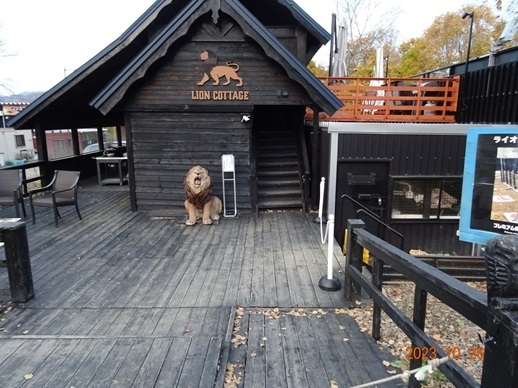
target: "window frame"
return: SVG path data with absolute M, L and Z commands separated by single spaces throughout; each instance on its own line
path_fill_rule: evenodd
M 14 135 L 15 139 L 15 143 L 17 148 L 24 147 L 26 147 L 25 135 L 23 134 L 16 134 Z
M 390 200 L 388 205 L 387 214 L 391 222 L 404 222 L 427 221 L 449 221 L 453 220 L 458 221 L 460 218 L 460 212 L 463 176 L 461 175 L 444 175 L 422 176 L 396 175 L 390 175 L 389 196 Z M 419 181 L 426 185 L 430 185 L 430 181 L 437 181 L 440 191 L 439 196 L 440 202 L 437 208 L 433 208 L 431 200 L 429 205 L 423 207 L 423 211 L 419 213 L 399 214 L 394 214 L 395 206 L 395 187 L 400 182 L 408 183 L 413 181 Z M 441 208 L 443 193 L 447 191 L 444 189 L 445 181 L 458 181 L 459 190 L 457 202 L 454 207 L 460 209 L 456 215 L 446 215 L 442 214 L 444 210 L 449 208 L 445 207 Z

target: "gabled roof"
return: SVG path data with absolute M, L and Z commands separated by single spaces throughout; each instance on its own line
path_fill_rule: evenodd
M 302 63 L 289 52 L 267 29 L 268 25 L 275 26 L 289 23 L 302 26 L 307 32 L 307 48 L 308 54 L 315 52 L 330 39 L 330 34 L 326 33 L 316 22 L 291 0 L 192 0 L 158 0 L 122 34 L 122 35 L 69 76 L 41 96 L 19 114 L 8 121 L 9 125 L 18 129 L 42 127 L 47 129 L 60 128 L 124 125 L 122 113 L 111 110 L 124 94 L 114 92 L 127 89 L 136 79 L 140 78 L 154 61 L 164 54 L 169 45 L 184 34 L 194 17 L 216 9 L 228 14 L 236 21 L 247 34 L 257 41 L 269 56 L 285 68 L 290 78 L 302 85 L 318 106 L 328 114 L 333 114 L 342 104 L 331 91 L 313 76 Z

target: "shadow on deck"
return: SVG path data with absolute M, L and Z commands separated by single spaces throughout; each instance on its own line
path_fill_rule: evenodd
M 186 227 L 184 213 L 169 214 L 165 217 L 130 210 L 127 186 L 98 186 L 82 182 L 79 202 L 83 220 L 79 220 L 73 209 L 63 209 L 59 228 L 54 227 L 50 209 L 37 209 L 37 224 L 26 223 L 36 298 L 4 311 L 0 336 L 0 380 L 3 387 L 139 387 L 223 387 L 243 386 L 264 387 L 303 387 L 332 386 L 349 387 L 390 376 L 381 361 L 392 359 L 365 333 L 360 332 L 353 318 L 344 313 L 345 300 L 342 292 L 325 292 L 317 284 L 327 268 L 326 249 L 320 242 L 320 230 L 313 217 L 300 212 L 264 212 L 256 216 L 244 213 L 235 218 L 224 218 L 215 225 Z M 338 248 L 336 258 L 337 277 L 344 281 L 340 268 L 343 262 Z M 8 289 L 7 275 L 4 268 L 0 273 L 0 288 Z M 13 207 L 0 209 L 0 217 L 13 217 Z

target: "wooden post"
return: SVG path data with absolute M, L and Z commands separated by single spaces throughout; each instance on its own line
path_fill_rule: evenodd
M 5 247 L 5 252 L 12 302 L 19 303 L 24 303 L 33 298 L 34 294 L 32 275 L 29 253 L 25 222 L 16 221 L 14 222 L 4 222 L 0 223 L 0 231 Z
M 380 291 L 382 291 L 383 277 L 383 271 L 384 263 L 380 260 L 375 257 L 374 256 L 372 268 L 373 269 L 372 278 L 372 282 L 375 287 Z M 374 302 L 373 309 L 372 336 L 375 340 L 379 340 L 381 337 L 381 312 L 382 310 L 380 305 Z
M 363 249 L 364 248 L 357 243 L 355 234 L 353 233 L 354 229 L 365 228 L 365 224 L 362 220 L 356 219 L 349 219 L 347 222 L 347 236 L 346 249 L 345 272 L 345 277 L 344 296 L 349 304 L 354 307 L 359 302 L 361 302 L 361 290 L 359 284 L 353 280 L 350 274 L 349 267 L 353 266 L 361 272 L 362 268 Z
M 518 235 L 502 235 L 488 241 L 485 254 L 486 258 L 487 289 L 488 301 L 488 327 L 486 333 L 483 370 L 481 382 L 481 387 L 518 387 L 518 256 Z

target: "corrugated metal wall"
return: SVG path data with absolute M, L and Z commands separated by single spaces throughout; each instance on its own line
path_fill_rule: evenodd
M 466 136 L 457 135 L 417 135 L 341 134 L 339 137 L 338 156 L 338 161 L 353 160 L 360 163 L 363 159 L 367 164 L 377 160 L 390 160 L 389 176 L 438 177 L 463 175 Z M 471 251 L 471 244 L 460 241 L 456 235 L 458 228 L 459 219 L 397 219 L 391 220 L 389 216 L 387 222 L 396 230 L 404 235 L 403 250 L 418 249 L 430 253 L 456 255 L 469 255 Z M 337 193 L 337 206 L 336 213 L 338 219 L 342 213 L 340 197 L 343 193 Z M 385 238 L 398 247 L 400 242 L 396 237 L 392 242 L 388 233 Z M 335 238 L 343 237 L 343 231 L 335 230 Z M 337 219 L 335 225 L 340 225 L 341 220 Z
M 441 136 L 431 135 L 394 135 L 344 134 L 339 136 L 338 159 L 392 159 L 390 170 L 390 175 L 462 175 L 463 171 L 466 137 L 458 135 Z

